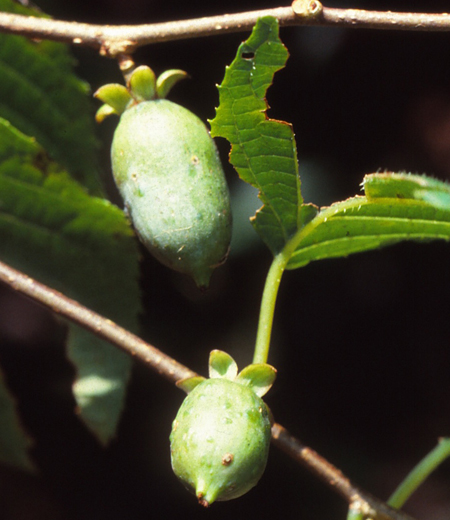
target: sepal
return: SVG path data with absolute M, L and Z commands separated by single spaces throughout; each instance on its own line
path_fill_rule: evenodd
M 206 380 L 204 377 L 200 376 L 196 376 L 188 378 L 177 381 L 176 386 L 184 391 L 188 394 L 197 386 L 201 383 Z
M 239 374 L 236 379 L 236 382 L 248 386 L 260 397 L 266 394 L 274 383 L 276 376 L 276 370 L 273 366 L 266 364 L 251 364 L 244 368 Z
M 95 117 L 95 119 L 97 123 L 101 123 L 105 118 L 110 116 L 111 115 L 119 115 L 114 108 L 107 104 L 103 104 L 97 111 Z
M 179 81 L 188 77 L 188 75 L 185 71 L 177 69 L 172 69 L 164 72 L 159 76 L 156 82 L 156 93 L 158 98 L 166 98 L 168 94 L 175 84 L 179 82 Z
M 147 66 L 138 66 L 132 73 L 129 79 L 129 88 L 134 99 L 139 102 L 142 101 L 146 101 L 154 99 L 156 95 L 156 78 L 155 74 L 151 68 Z
M 130 93 L 127 88 L 123 85 L 119 84 L 106 84 L 98 89 L 94 94 L 94 97 L 101 100 L 106 104 L 111 106 L 117 114 L 122 114 L 126 109 L 133 99 Z
M 224 351 L 218 350 L 214 350 L 210 352 L 209 363 L 209 378 L 224 378 L 232 380 L 236 378 L 238 372 L 238 368 L 236 363 L 232 357 Z
M 261 397 L 267 393 L 275 381 L 277 371 L 273 366 L 261 363 L 248 365 L 238 373 L 238 368 L 234 359 L 226 352 L 219 350 L 214 350 L 210 352 L 209 363 L 209 376 L 211 379 L 216 378 L 224 378 L 250 388 L 254 391 L 257 396 Z

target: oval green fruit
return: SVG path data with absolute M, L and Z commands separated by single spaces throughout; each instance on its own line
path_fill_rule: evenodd
M 226 257 L 231 237 L 231 215 L 228 189 L 215 144 L 207 129 L 200 119 L 186 108 L 164 99 L 156 99 L 135 104 L 124 111 L 114 135 L 111 152 L 114 178 L 134 226 L 142 242 L 157 259 L 172 269 L 191 275 L 199 287 L 207 287 L 213 269 L 222 263 Z
M 224 378 L 204 380 L 190 392 L 183 402 L 173 423 L 170 439 L 171 443 L 171 459 L 174 472 L 187 488 L 193 491 L 202 505 L 207 506 L 217 500 L 229 500 L 241 496 L 255 486 L 263 474 L 267 460 L 271 435 L 271 427 L 268 410 L 264 402 L 251 388 Z

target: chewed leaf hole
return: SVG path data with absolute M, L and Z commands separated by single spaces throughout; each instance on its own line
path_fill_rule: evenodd
M 243 59 L 250 60 L 254 59 L 255 55 L 255 53 L 253 52 L 242 52 L 241 56 L 242 58 Z

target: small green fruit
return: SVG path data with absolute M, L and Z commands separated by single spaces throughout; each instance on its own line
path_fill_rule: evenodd
M 216 365 L 210 361 L 210 374 L 214 373 L 213 379 L 196 378 L 183 382 L 180 386 L 191 391 L 182 404 L 173 423 L 170 437 L 172 466 L 175 474 L 197 497 L 201 505 L 208 506 L 215 501 L 223 501 L 236 498 L 244 494 L 256 485 L 264 471 L 268 456 L 271 434 L 271 424 L 268 408 L 251 385 L 252 373 L 258 385 L 264 378 L 264 383 L 258 387 L 262 394 L 269 388 L 275 377 L 275 369 L 266 365 L 251 365 L 242 371 L 243 377 L 236 376 L 237 368 L 231 357 L 221 351 L 212 351 L 211 356 L 216 358 Z M 224 367 L 224 361 L 227 357 L 234 365 Z
M 263 474 L 266 465 L 270 441 L 271 428 L 268 412 L 264 403 L 250 388 L 225 379 L 209 379 L 197 386 L 187 397 L 181 407 L 174 422 L 171 437 L 171 446 L 172 466 L 175 473 L 188 487 L 194 491 L 201 504 L 208 505 L 217 500 L 228 500 L 239 497 L 255 486 Z
M 221 264 L 226 258 L 231 237 L 231 214 L 228 188 L 215 144 L 203 122 L 189 110 L 168 100 L 148 97 L 166 95 L 173 83 L 185 75 L 178 71 L 167 71 L 156 80 L 148 67 L 138 67 L 130 78 L 128 91 L 121 85 L 105 85 L 95 95 L 114 108 L 101 108 L 98 114 L 99 120 L 113 111 L 122 115 L 115 131 L 111 150 L 112 168 L 115 181 L 140 240 L 157 259 L 165 265 L 177 271 L 191 275 L 199 287 L 207 287 L 214 268 Z

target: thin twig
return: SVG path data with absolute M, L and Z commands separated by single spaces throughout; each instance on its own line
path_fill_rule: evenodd
M 1 262 L 0 263 L 0 281 L 59 315 L 79 325 L 138 359 L 174 384 L 184 378 L 196 376 L 196 373 L 108 319 L 94 312 L 75 301 Z M 358 507 L 366 514 L 377 520 L 412 520 L 411 517 L 390 508 L 384 503 L 353 485 L 345 475 L 313 450 L 305 446 L 297 439 L 288 433 L 284 427 L 276 423 L 272 427 L 272 442 L 295 460 L 299 462 L 324 481 L 330 487 L 339 493 L 354 509 Z
M 361 511 L 365 517 L 380 520 L 414 520 L 406 514 L 393 509 L 388 506 L 383 502 L 357 487 L 338 469 L 312 449 L 302 444 L 299 440 L 294 437 L 282 426 L 275 423 L 272 428 L 272 443 L 278 447 L 292 458 L 307 468 L 347 501 L 352 509 Z
M 0 13 L 0 32 L 18 34 L 31 38 L 55 40 L 71 44 L 89 46 L 100 50 L 102 54 L 112 56 L 123 53 L 130 53 L 138 47 L 153 43 L 247 31 L 251 29 L 259 17 L 271 15 L 277 18 L 281 26 L 298 26 L 307 25 L 369 29 L 420 31 L 450 31 L 450 15 L 446 13 L 438 14 L 371 11 L 355 9 L 342 9 L 322 7 L 320 2 L 312 1 L 320 9 L 302 12 L 296 5 L 303 4 L 304 0 L 296 0 L 292 6 L 275 8 L 162 23 L 135 25 L 119 25 L 113 26 L 89 24 L 31 17 L 7 13 Z
M 87 308 L 75 301 L 33 279 L 1 262 L 0 263 L 0 280 L 7 284 L 20 293 L 43 305 L 57 314 L 79 325 L 123 350 L 132 356 L 142 361 L 149 367 L 173 383 L 188 377 L 193 377 L 197 374 L 130 332 Z

